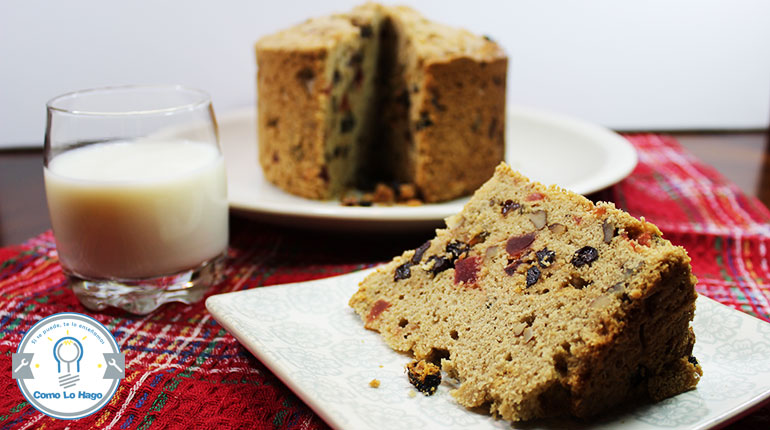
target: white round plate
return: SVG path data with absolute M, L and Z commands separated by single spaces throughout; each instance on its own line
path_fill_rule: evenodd
M 315 201 L 291 195 L 267 182 L 258 163 L 256 129 L 256 114 L 253 108 L 226 113 L 218 116 L 220 136 L 226 163 L 230 209 L 251 217 L 292 226 L 360 230 L 396 231 L 441 227 L 444 218 L 459 212 L 467 201 L 467 197 L 443 203 L 417 206 L 389 206 L 351 207 L 343 206 L 337 201 Z M 632 171 L 637 162 L 636 152 L 627 140 L 603 127 L 560 115 L 523 107 L 508 107 L 506 130 L 506 162 L 530 178 L 546 184 L 555 184 L 580 194 L 592 193 L 620 181 Z

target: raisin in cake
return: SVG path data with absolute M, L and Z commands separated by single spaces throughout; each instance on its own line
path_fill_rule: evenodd
M 363 280 L 349 302 L 369 329 L 378 331 L 394 350 L 412 351 L 416 358 L 440 362 L 445 373 L 461 382 L 453 394 L 459 403 L 468 407 L 484 407 L 502 418 L 517 421 L 566 413 L 586 418 L 629 399 L 662 399 L 694 388 L 702 371 L 691 354 L 695 339 L 690 325 L 695 309 L 695 282 L 685 250 L 663 239 L 656 226 L 634 218 L 609 203 L 594 204 L 584 197 L 556 188 L 533 183 L 500 163 L 492 179 L 482 186 L 459 214 L 447 219 L 447 228 L 437 231 L 436 237 L 415 250 L 408 250 Z
M 325 199 L 336 197 L 347 188 L 371 180 L 392 180 L 415 184 L 425 202 L 436 202 L 469 194 L 490 177 L 504 150 L 506 55 L 496 43 L 468 31 L 430 22 L 408 7 L 389 7 L 368 3 L 344 14 L 315 18 L 259 40 L 256 45 L 257 65 L 259 159 L 266 179 L 288 192 L 308 198 Z

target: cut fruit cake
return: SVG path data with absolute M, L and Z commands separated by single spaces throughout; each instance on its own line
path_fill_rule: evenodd
M 437 231 L 436 237 L 415 250 L 408 250 L 364 279 L 349 302 L 369 329 L 378 331 L 395 351 L 412 351 L 416 358 L 439 363 L 448 376 L 458 379 L 461 385 L 451 393 L 464 407 L 486 407 L 496 416 L 515 421 L 565 414 L 586 418 L 633 398 L 659 400 L 696 387 L 702 371 L 691 353 L 695 339 L 690 325 L 695 309 L 695 281 L 685 250 L 663 239 L 656 225 L 636 219 L 607 202 L 595 204 L 574 193 L 530 181 L 501 163 L 492 178 L 478 190 L 460 213 L 447 219 L 447 228 Z
M 389 7 L 369 3 L 355 8 L 349 13 L 315 18 L 261 39 L 256 43 L 259 160 L 267 180 L 288 192 L 308 198 L 327 199 L 338 196 L 348 188 L 381 180 L 415 184 L 425 202 L 443 201 L 471 193 L 492 175 L 495 167 L 503 159 L 505 119 L 505 93 L 507 57 L 496 43 L 467 31 L 432 22 L 408 7 Z

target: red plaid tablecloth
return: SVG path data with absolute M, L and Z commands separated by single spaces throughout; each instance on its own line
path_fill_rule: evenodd
M 115 312 L 92 313 L 85 310 L 65 284 L 50 231 L 19 245 L 0 249 L 0 368 L 4 374 L 0 404 L 0 426 L 4 428 L 98 428 L 122 429 L 177 428 L 238 428 L 311 429 L 327 427 L 321 420 L 212 318 L 202 303 L 191 305 L 172 304 L 144 317 Z M 686 248 L 691 256 L 699 292 L 749 314 L 770 321 L 770 274 L 768 252 L 770 237 L 770 211 L 757 200 L 746 196 L 712 168 L 702 164 L 670 137 L 644 134 L 627 136 L 639 153 L 639 164 L 628 179 L 591 197 L 615 202 L 617 206 L 657 224 L 669 240 Z M 112 401 L 99 412 L 76 421 L 55 420 L 38 412 L 24 399 L 10 374 L 11 358 L 25 332 L 40 319 L 58 312 L 78 312 L 90 315 L 104 324 L 115 336 L 126 357 L 126 376 Z M 331 276 L 367 267 L 387 260 L 407 248 L 417 247 L 433 234 L 365 235 L 302 231 L 265 225 L 256 222 L 234 218 L 226 280 L 212 289 L 212 294 Z M 770 407 L 766 407 L 733 424 L 737 428 L 770 428 Z

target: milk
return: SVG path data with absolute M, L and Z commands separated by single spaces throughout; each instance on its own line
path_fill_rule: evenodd
M 173 274 L 196 266 L 219 255 L 226 249 L 228 237 L 228 209 L 224 160 L 217 148 L 210 144 L 187 141 L 135 141 L 95 144 L 65 152 L 50 160 L 44 174 L 49 210 L 61 262 L 68 271 L 82 277 L 96 279 L 134 279 Z

